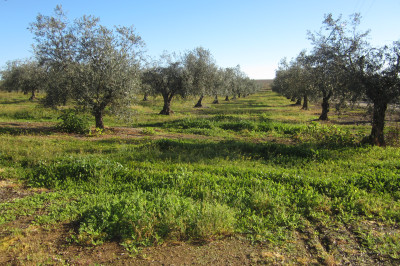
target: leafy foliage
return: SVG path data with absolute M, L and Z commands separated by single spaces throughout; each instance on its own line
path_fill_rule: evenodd
M 373 104 L 373 112 L 371 133 L 367 141 L 372 144 L 382 146 L 386 145 L 384 137 L 385 116 L 388 104 L 398 103 L 400 99 L 400 42 L 396 41 L 390 46 L 386 45 L 382 47 L 371 47 L 367 40 L 369 31 L 361 32 L 359 28 L 361 18 L 360 14 L 353 14 L 348 22 L 340 16 L 336 19 L 330 14 L 325 16 L 321 30 L 316 33 L 308 33 L 313 45 L 313 50 L 309 56 L 303 52 L 288 65 L 284 59 L 274 81 L 273 89 L 289 97 L 299 97 L 314 92 L 322 95 L 322 112 L 319 120 L 328 120 L 329 101 L 332 97 L 337 98 L 340 102 L 349 101 L 356 101 L 367 97 Z
M 87 118 L 81 115 L 80 115 L 75 111 L 71 109 L 63 111 L 63 115 L 62 113 L 59 118 L 62 121 L 58 123 L 57 128 L 61 131 L 69 133 L 86 134 L 90 133 L 90 124 Z
M 49 84 L 45 101 L 49 106 L 65 105 L 68 99 L 72 98 L 78 104 L 90 110 L 96 121 L 96 127 L 104 129 L 103 118 L 105 108 L 111 106 L 115 109 L 128 107 L 138 86 L 139 74 L 139 49 L 142 43 L 140 37 L 134 33 L 134 27 L 116 27 L 114 31 L 99 24 L 99 19 L 91 16 L 84 16 L 76 21 L 71 25 L 61 7 L 57 5 L 54 17 L 44 16 L 39 14 L 35 22 L 31 24 L 31 30 L 35 35 L 36 44 L 35 49 L 36 55 L 42 64 L 46 65 Z

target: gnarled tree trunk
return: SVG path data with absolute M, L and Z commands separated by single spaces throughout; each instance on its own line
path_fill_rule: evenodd
M 103 116 L 104 110 L 103 110 L 100 108 L 96 108 L 93 113 L 95 117 L 95 124 L 96 128 L 104 129 Z
M 28 99 L 31 101 L 36 99 L 36 91 L 37 90 L 33 89 L 31 91 L 31 97 Z
M 169 115 L 173 113 L 173 111 L 172 111 L 170 106 L 171 106 L 172 95 L 163 95 L 164 103 L 164 105 L 162 111 L 158 114 L 165 115 Z
M 387 108 L 387 104 L 388 105 L 386 101 L 375 101 L 374 104 L 373 108 L 372 127 L 370 137 L 370 143 L 373 145 L 381 146 L 385 146 L 386 144 L 384 138 L 384 134 L 385 116 Z
M 194 107 L 195 108 L 199 108 L 204 107 L 202 105 L 202 101 L 204 97 L 204 95 L 201 95 L 198 101 Z
M 213 100 L 212 104 L 219 104 L 218 95 L 215 95 L 214 102 Z
M 321 116 L 320 114 L 319 120 L 327 121 L 328 120 L 329 106 L 330 106 L 329 101 L 333 93 L 330 91 L 329 93 L 325 92 L 323 92 L 323 100 L 321 105 L 322 109 Z
M 228 94 L 225 98 L 225 101 L 230 101 L 229 98 Z
M 306 96 L 305 94 L 303 98 L 303 103 L 302 110 L 307 110 L 309 109 L 308 102 L 309 104 L 308 98 L 307 94 Z
M 297 98 L 295 105 L 301 105 L 301 98 Z

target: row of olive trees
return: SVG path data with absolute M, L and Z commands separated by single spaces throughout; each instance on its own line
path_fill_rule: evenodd
M 303 108 L 307 108 L 308 99 L 322 99 L 322 111 L 319 120 L 327 120 L 331 100 L 335 98 L 335 102 L 356 101 L 367 98 L 373 106 L 372 127 L 369 142 L 375 145 L 385 146 L 384 133 L 385 117 L 388 104 L 400 102 L 400 41 L 381 47 L 372 47 L 367 40 L 369 31 L 363 32 L 359 30 L 360 18 L 359 14 L 352 15 L 349 21 L 344 20 L 340 17 L 335 20 L 330 13 L 325 17 L 323 29 L 316 33 L 309 33 L 309 38 L 312 42 L 313 46 L 311 53 L 302 52 L 290 62 L 282 61 L 276 73 L 276 78 L 272 88 L 290 98 L 304 98 Z
M 2 77 L 0 87 L 2 90 L 11 91 L 21 91 L 25 94 L 31 94 L 29 100 L 33 100 L 36 98 L 36 94 L 39 89 L 43 88 L 43 84 L 47 83 L 46 82 L 45 76 L 45 69 L 38 64 L 37 61 L 27 60 L 22 61 L 20 60 L 15 60 L 7 63 L 5 70 L 0 72 Z
M 61 105 L 66 105 L 68 101 L 91 112 L 95 118 L 96 127 L 104 129 L 103 116 L 106 108 L 116 111 L 126 110 L 131 104 L 132 99 L 139 93 L 147 95 L 156 95 L 161 94 L 164 100 L 164 107 L 160 114 L 171 114 L 170 106 L 172 98 L 177 95 L 199 97 L 196 107 L 201 107 L 204 96 L 213 95 L 239 96 L 249 94 L 255 91 L 257 87 L 253 81 L 246 77 L 239 67 L 223 69 L 218 68 L 210 52 L 200 47 L 188 52 L 177 59 L 164 54 L 159 61 L 152 63 L 151 67 L 142 68 L 143 59 L 142 52 L 143 43 L 132 27 L 117 27 L 110 29 L 100 24 L 98 18 L 90 16 L 85 16 L 70 22 L 60 6 L 56 6 L 54 16 L 38 15 L 35 22 L 31 23 L 30 28 L 35 37 L 34 51 L 35 59 L 23 62 L 15 61 L 8 64 L 5 70 L 1 72 L 2 80 L 1 88 L 5 90 L 19 90 L 32 93 L 32 100 L 37 90 L 44 90 L 46 95 L 43 101 L 45 105 L 55 107 Z
M 199 47 L 191 51 L 186 52 L 183 56 L 173 57 L 165 53 L 158 61 L 153 62 L 151 67 L 144 69 L 142 75 L 142 90 L 145 95 L 161 95 L 164 101 L 164 105 L 160 114 L 168 115 L 172 113 L 171 106 L 171 101 L 175 96 L 186 97 L 198 97 L 198 100 L 194 107 L 203 107 L 202 101 L 205 96 L 215 96 L 213 103 L 215 104 L 219 103 L 218 96 L 225 96 L 225 100 L 229 100 L 229 95 L 234 98 L 247 95 L 257 91 L 260 87 L 252 80 L 251 80 L 241 71 L 239 66 L 232 68 L 219 68 L 216 64 L 210 52 L 202 47 Z

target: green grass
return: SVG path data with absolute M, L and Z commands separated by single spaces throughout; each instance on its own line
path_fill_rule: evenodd
M 68 237 L 70 242 L 82 245 L 98 245 L 106 241 L 118 241 L 131 251 L 135 251 L 138 247 L 158 244 L 170 240 L 197 240 L 235 234 L 241 234 L 254 241 L 282 243 L 291 238 L 292 232 L 313 225 L 334 223 L 345 224 L 356 224 L 361 221 L 375 221 L 390 225 L 399 225 L 400 219 L 400 149 L 396 147 L 380 148 L 360 145 L 366 127 L 361 126 L 356 128 L 337 125 L 322 125 L 312 121 L 316 115 L 312 111 L 302 112 L 274 93 L 266 93 L 198 110 L 192 109 L 191 102 L 176 100 L 175 115 L 168 117 L 155 115 L 158 109 L 157 100 L 139 104 L 134 107 L 139 115 L 134 124 L 140 128 L 144 138 L 102 137 L 95 138 L 67 135 L 55 132 L 50 137 L 28 133 L 14 134 L 10 131 L 0 130 L 0 178 L 20 180 L 30 187 L 47 188 L 49 192 L 29 196 L 9 202 L 0 203 L 0 224 L 5 224 L 25 216 L 34 216 L 34 222 L 40 226 L 63 222 L 71 223 L 75 229 Z M 14 114 L 27 110 L 35 110 L 37 103 L 28 103 L 11 93 L 10 100 L 0 100 L 2 121 L 44 121 L 44 117 L 57 116 L 57 111 L 45 110 L 39 115 L 17 119 Z M 366 249 L 398 258 L 400 254 L 391 248 L 400 246 L 397 238 L 387 234 L 371 235 L 363 228 L 358 228 L 358 236 Z M 188 138 L 154 138 L 164 132 L 186 134 Z M 128 126 L 109 115 L 106 119 L 114 126 Z M 201 134 L 204 138 L 193 137 Z M 49 121 L 56 122 L 53 117 Z

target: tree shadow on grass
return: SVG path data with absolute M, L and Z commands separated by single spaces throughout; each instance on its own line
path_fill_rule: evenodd
M 0 134 L 7 134 L 16 136 L 23 135 L 50 135 L 58 131 L 56 129 L 54 126 L 34 126 L 36 127 L 21 126 L 18 124 L 10 124 L 11 126 L 0 127 Z
M 269 142 L 259 143 L 255 143 L 236 140 L 213 141 L 192 139 L 188 140 L 170 139 L 160 139 L 158 140 L 150 140 L 145 144 L 138 147 L 132 147 L 132 152 L 128 151 L 130 159 L 138 161 L 167 161 L 173 163 L 205 163 L 219 159 L 235 161 L 238 160 L 259 160 L 272 161 L 279 164 L 301 164 L 312 161 L 321 161 L 334 159 L 340 149 L 351 149 L 354 147 L 347 147 L 325 148 L 312 144 L 282 144 Z
M 28 103 L 32 102 L 27 99 L 14 99 L 12 100 L 6 100 L 0 101 L 0 104 L 9 105 L 19 104 L 24 103 Z

